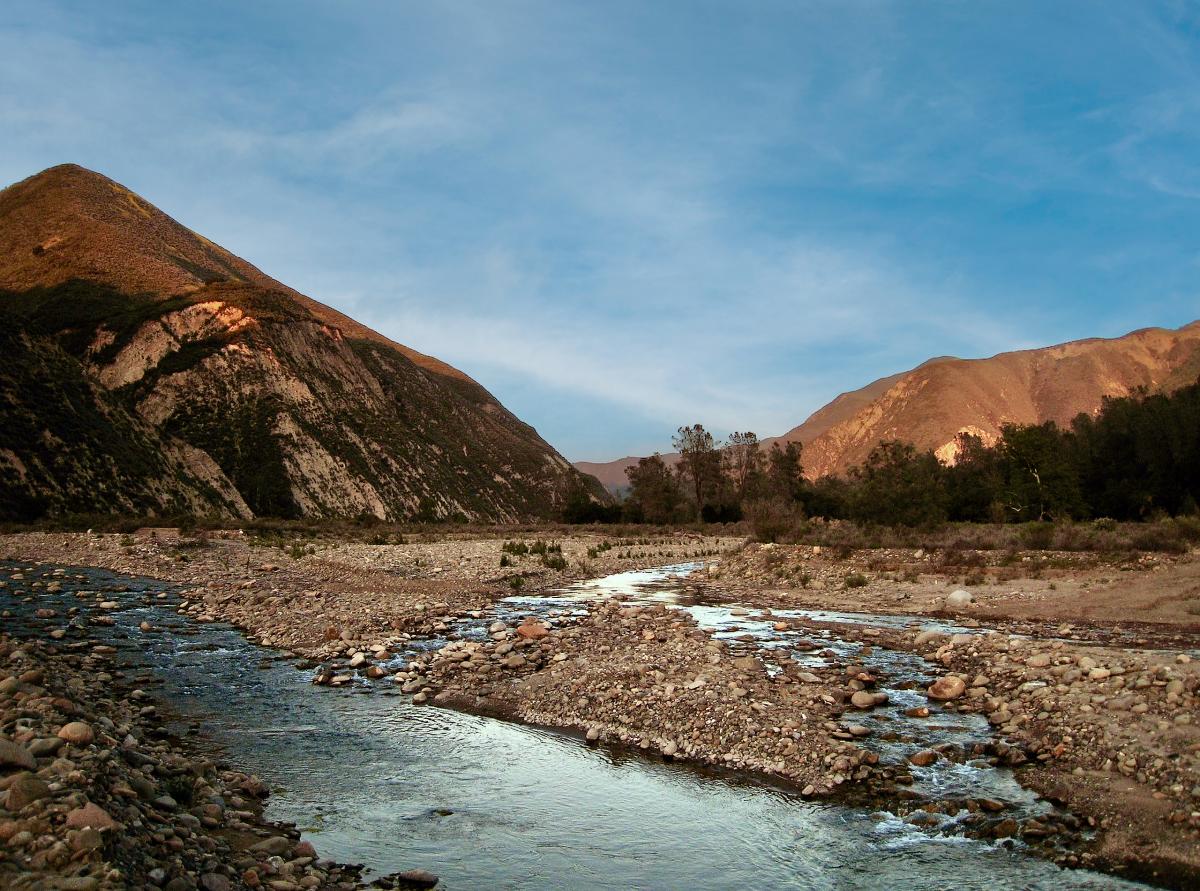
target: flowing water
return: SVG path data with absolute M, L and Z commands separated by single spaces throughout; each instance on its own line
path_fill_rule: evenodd
M 264 779 L 272 790 L 267 817 L 297 823 L 324 857 L 367 865 L 372 873 L 424 867 L 439 874 L 446 889 L 793 889 L 1107 889 L 1143 887 L 1101 874 L 1063 870 L 1014 846 L 921 830 L 890 814 L 802 800 L 786 790 L 614 749 L 588 747 L 573 737 L 442 709 L 414 706 L 388 682 L 333 690 L 311 685 L 309 675 L 222 624 L 197 624 L 173 612 L 177 597 L 160 583 L 93 570 L 10 564 L 0 567 L 0 608 L 11 611 L 3 626 L 18 634 L 46 628 L 33 612 L 46 607 L 60 611 L 50 625 L 63 625 L 80 589 L 121 602 L 111 627 L 91 627 L 90 635 L 114 645 L 158 682 L 157 692 L 187 718 L 200 723 L 205 738 L 222 747 L 231 763 Z M 566 589 L 554 597 L 509 599 L 478 622 L 462 624 L 454 633 L 475 636 L 494 618 L 538 612 L 566 622 L 597 597 L 620 596 L 687 609 L 722 636 L 751 634 L 794 659 L 815 659 L 809 651 L 790 652 L 787 633 L 771 636 L 770 625 L 721 605 L 693 603 L 673 576 L 690 567 L 619 575 Z M 933 796 L 955 793 L 1001 798 L 1021 813 L 1035 813 L 1043 806 L 1022 791 L 1007 772 L 981 765 L 948 764 L 914 772 L 918 788 Z M 961 742 L 988 737 L 987 725 L 965 716 L 941 715 L 914 738 L 878 744 L 885 759 L 943 739 Z M 865 658 L 893 682 L 924 679 L 923 664 L 913 656 L 878 649 Z M 821 646 L 852 656 L 858 645 L 825 633 Z M 885 708 L 867 719 L 882 728 L 897 718 Z M 60 594 L 31 587 L 53 579 L 63 585 Z M 898 687 L 890 691 L 901 703 L 916 695 Z M 144 619 L 161 631 L 146 634 L 136 629 Z

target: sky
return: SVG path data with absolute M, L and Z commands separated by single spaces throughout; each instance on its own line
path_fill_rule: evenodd
M 522 0 L 387 2 L 4 2 L 0 8 L 0 181 L 13 183 L 55 163 L 74 162 L 104 173 L 281 281 L 473 376 L 568 458 L 593 461 L 670 450 L 671 433 L 683 423 L 778 436 L 838 394 L 941 354 L 974 357 L 1155 325 L 1177 327 L 1200 317 L 1200 10 L 1195 3 L 830 0 L 826 2 L 585 2 Z

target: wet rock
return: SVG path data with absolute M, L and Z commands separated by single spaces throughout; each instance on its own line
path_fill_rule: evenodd
M 876 704 L 875 694 L 864 690 L 854 691 L 851 697 L 851 704 L 855 707 L 861 709 L 866 709 L 873 708 Z
M 927 690 L 927 695 L 932 699 L 943 701 L 947 701 L 960 698 L 966 692 L 966 684 L 962 679 L 954 675 L 946 675 L 934 682 Z
M 940 757 L 938 752 L 929 749 L 919 751 L 909 756 L 908 761 L 915 766 L 929 766 L 936 762 Z
M 393 877 L 398 888 L 419 889 L 428 889 L 436 887 L 439 882 L 439 877 L 430 872 L 418 869 L 397 873 Z

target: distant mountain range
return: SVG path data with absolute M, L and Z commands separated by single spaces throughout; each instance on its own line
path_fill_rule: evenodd
M 1200 320 L 1175 330 L 1147 328 L 1113 339 L 1086 339 L 1043 348 L 1004 353 L 986 359 L 966 360 L 949 357 L 934 358 L 913 369 L 874 381 L 861 389 L 842 394 L 784 435 L 764 440 L 764 447 L 795 441 L 804 444 L 803 465 L 809 478 L 841 473 L 862 461 L 879 442 L 896 439 L 934 450 L 945 463 L 954 462 L 957 433 L 970 432 L 990 444 L 996 440 L 1003 424 L 1054 421 L 1063 426 L 1081 412 L 1097 412 L 1105 396 L 1123 396 L 1142 386 L 1151 391 L 1169 391 L 1196 381 L 1200 374 Z M 612 492 L 627 486 L 625 470 L 640 459 L 629 457 L 607 463 L 579 462 L 575 466 L 600 480 Z M 663 455 L 672 464 L 676 455 Z
M 52 167 L 0 193 L 0 518 L 31 518 L 49 514 L 185 511 L 233 516 L 371 516 L 391 520 L 456 518 L 505 522 L 553 515 L 573 494 L 608 499 L 595 480 L 583 475 L 466 373 L 395 342 L 285 285 L 177 222 L 121 185 L 84 167 Z

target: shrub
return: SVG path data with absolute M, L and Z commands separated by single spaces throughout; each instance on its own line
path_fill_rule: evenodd
M 746 515 L 750 522 L 755 540 L 761 542 L 775 542 L 787 539 L 794 539 L 802 529 L 804 517 L 802 508 L 797 503 L 780 498 L 754 500 L 747 504 Z
M 1049 550 L 1054 541 L 1055 525 L 1050 522 L 1033 522 L 1022 528 L 1020 534 L 1021 540 L 1027 548 L 1038 550 Z
M 843 582 L 845 589 L 853 589 L 865 587 L 868 583 L 868 579 L 861 573 L 853 573 L 844 578 Z

